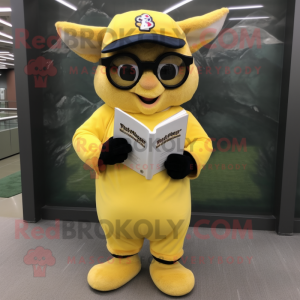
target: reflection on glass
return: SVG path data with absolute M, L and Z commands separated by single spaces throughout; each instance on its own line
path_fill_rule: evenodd
M 6 120 L 1 120 L 1 112 L 0 115 L 0 131 L 8 130 L 9 129 L 18 128 L 18 119 Z
M 248 6 L 238 6 L 228 7 L 229 10 L 235 10 L 248 9 L 252 9 L 261 8 L 264 6 L 262 5 L 252 5 Z
M 14 101 L 0 100 L 0 108 L 17 108 L 17 103 Z
M 172 11 L 194 0 L 185 0 L 183 1 L 178 3 L 163 11 L 163 12 L 167 14 Z
M 7 101 L 4 101 L 0 102 L 0 131 L 2 131 L 18 127 L 18 118 L 6 120 L 4 118 L 17 116 L 17 110 L 12 108 L 6 108 L 12 103 Z
M 54 0 L 70 8 L 75 11 L 77 10 L 77 7 L 76 7 L 68 2 L 63 0 Z

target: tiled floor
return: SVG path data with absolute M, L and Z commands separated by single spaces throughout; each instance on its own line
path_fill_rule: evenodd
M 0 197 L 0 272 L 2 276 L 0 282 L 1 300 L 28 299 L 32 300 L 47 299 L 87 299 L 124 300 L 129 299 L 158 300 L 171 299 L 156 288 L 151 279 L 149 272 L 149 265 L 152 259 L 149 249 L 149 242 L 146 240 L 139 254 L 142 261 L 142 270 L 134 279 L 120 289 L 109 292 L 97 292 L 89 287 L 86 280 L 89 270 L 94 264 L 102 262 L 110 258 L 110 253 L 106 250 L 104 233 L 98 223 L 85 224 L 72 221 L 72 238 L 69 234 L 70 222 L 59 222 L 42 220 L 37 223 L 22 223 L 22 194 L 6 199 Z M 197 299 L 213 300 L 217 299 L 234 300 L 300 300 L 300 235 L 288 236 L 278 236 L 275 232 L 254 231 L 252 235 L 239 232 L 234 238 L 232 233 L 225 240 L 214 237 L 210 228 L 189 228 L 187 238 L 185 242 L 185 253 L 180 262 L 186 267 L 192 270 L 195 275 L 195 286 L 192 292 L 181 299 Z M 54 265 L 45 265 L 42 272 L 38 272 L 37 264 L 31 263 L 25 263 L 24 258 L 31 251 L 39 248 L 45 251 L 50 251 L 54 259 Z M 20 159 L 17 155 L 0 161 L 0 179 L 20 170 Z M 219 228 L 214 232 L 219 236 L 225 235 L 225 229 Z M 210 236 L 204 240 L 198 236 Z M 35 235 L 39 229 L 39 238 Z M 52 236 L 54 230 L 56 237 Z
M 20 171 L 20 155 L 18 154 L 13 156 L 0 160 L 0 179 L 17 172 Z
M 0 217 L 5 217 L 14 218 L 23 219 L 23 215 L 22 198 L 22 194 L 19 194 L 9 198 L 0 198 Z
M 91 267 L 95 264 L 102 263 L 112 257 L 107 250 L 102 228 L 96 223 L 60 221 L 60 222 L 42 220 L 37 223 L 23 223 L 20 219 L 0 218 L 0 272 L 1 276 L 0 285 L 0 300 L 80 300 L 84 299 L 93 300 L 240 300 L 300 300 L 300 235 L 288 236 L 280 236 L 271 231 L 253 231 L 253 236 L 240 232 L 233 239 L 233 232 L 224 239 L 214 237 L 210 228 L 189 228 L 184 247 L 184 255 L 181 260 L 182 264 L 193 272 L 195 276 L 195 287 L 191 293 L 183 297 L 177 298 L 168 296 L 159 291 L 153 283 L 149 273 L 149 266 L 152 259 L 149 249 L 149 241 L 146 239 L 139 255 L 142 261 L 142 268 L 140 273 L 131 281 L 119 289 L 108 292 L 97 292 L 89 287 L 87 281 L 87 275 Z M 36 256 L 41 257 L 43 253 L 51 254 L 54 259 L 54 264 L 43 263 L 41 269 L 36 261 L 25 262 L 24 257 L 33 251 L 42 251 Z M 227 229 L 217 228 L 215 232 L 218 236 L 224 236 Z M 199 235 L 205 236 L 209 235 L 209 239 L 200 239 Z
M 22 205 L 22 194 L 21 194 L 8 198 L 0 198 L 0 217 L 20 218 L 21 219 L 23 218 Z M 10 175 L 19 171 L 20 171 L 20 154 L 12 156 L 11 157 L 0 160 L 0 179 Z

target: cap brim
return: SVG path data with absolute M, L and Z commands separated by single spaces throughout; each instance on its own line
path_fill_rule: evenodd
M 175 38 L 157 34 L 137 34 L 139 35 L 135 35 L 127 37 L 117 40 L 110 44 L 105 47 L 102 51 L 102 53 L 107 53 L 122 49 L 128 46 L 139 43 L 144 42 L 151 42 L 159 44 L 167 47 L 176 49 L 181 48 L 187 43 L 182 39 Z

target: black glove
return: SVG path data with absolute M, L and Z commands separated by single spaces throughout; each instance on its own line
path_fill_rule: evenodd
M 132 150 L 132 146 L 128 143 L 126 139 L 122 138 L 114 138 L 112 137 L 103 144 L 98 164 L 99 166 L 104 165 L 113 165 L 115 164 L 124 162 L 128 157 L 128 152 L 129 154 Z
M 170 154 L 164 164 L 165 167 L 167 171 L 167 174 L 173 179 L 182 179 L 184 178 L 192 172 L 197 170 L 197 166 L 195 161 L 191 154 L 189 152 L 185 151 L 183 155 L 177 154 Z

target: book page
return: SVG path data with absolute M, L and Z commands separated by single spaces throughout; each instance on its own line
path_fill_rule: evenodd
M 156 126 L 156 132 L 153 134 L 155 138 L 155 147 L 152 147 L 153 155 L 152 161 L 155 167 L 153 170 L 152 176 L 161 171 L 165 169 L 164 164 L 168 156 L 173 153 L 178 154 L 183 154 L 187 127 L 188 115 L 184 110 L 185 114 L 181 114 L 179 118 L 175 118 L 170 122 L 166 123 L 162 126 Z
M 156 128 L 157 129 L 160 127 L 164 126 L 164 125 L 172 122 L 177 119 L 178 119 L 187 114 L 185 110 L 184 109 L 174 115 L 168 118 L 160 123 L 154 128 L 153 132 L 156 132 Z
M 125 165 L 138 173 L 143 176 L 146 176 L 148 167 L 148 158 L 149 136 L 150 132 L 148 128 L 143 124 L 131 116 L 119 109 L 115 107 L 114 132 L 114 138 L 125 138 L 132 147 L 132 152 L 128 154 L 128 159 L 124 163 Z

